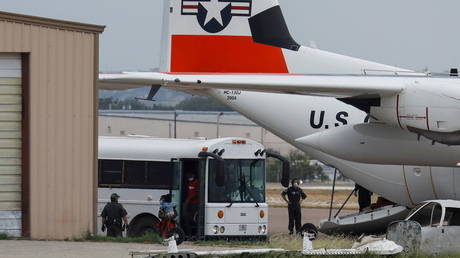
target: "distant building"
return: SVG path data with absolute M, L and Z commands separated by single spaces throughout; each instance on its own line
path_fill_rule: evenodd
M 243 116 L 236 112 L 208 112 L 186 111 L 144 111 L 122 110 L 99 110 L 99 136 L 121 136 L 135 134 L 152 136 L 166 138 L 193 138 L 202 137 L 210 139 L 220 137 L 243 137 L 252 139 L 260 142 L 268 148 L 278 151 L 283 155 L 287 155 L 292 150 L 296 148 L 283 140 L 257 125 Z

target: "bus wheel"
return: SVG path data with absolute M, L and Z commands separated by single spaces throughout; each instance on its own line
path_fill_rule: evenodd
M 168 235 L 169 237 L 174 236 L 175 241 L 176 239 L 176 244 L 179 245 L 185 240 L 185 235 L 184 231 L 180 228 L 179 227 L 175 227 L 170 230 Z
M 152 217 L 143 217 L 138 220 L 132 227 L 132 229 L 130 233 L 130 236 L 137 237 L 142 237 L 146 235 L 152 235 L 156 234 L 157 235 L 159 234 L 159 230 L 156 226 L 159 222 L 160 221 L 156 218 Z

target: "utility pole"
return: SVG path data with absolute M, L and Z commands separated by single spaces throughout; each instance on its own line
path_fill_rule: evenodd
M 217 121 L 216 125 L 217 127 L 216 138 L 219 138 L 220 136 L 220 130 L 219 132 L 220 128 L 220 117 L 225 113 L 221 112 L 217 115 Z
M 174 138 L 177 138 L 177 118 L 178 116 L 177 111 L 174 111 Z
M 261 127 L 261 141 L 260 139 L 262 146 L 264 143 L 264 129 L 265 128 Z

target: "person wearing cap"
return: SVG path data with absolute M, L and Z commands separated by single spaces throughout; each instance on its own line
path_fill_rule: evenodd
M 292 179 L 291 184 L 292 186 L 283 191 L 281 195 L 283 199 L 288 205 L 289 225 L 288 223 L 289 234 L 292 235 L 294 227 L 295 224 L 296 233 L 300 233 L 301 225 L 301 204 L 307 196 L 299 186 L 300 179 Z
M 111 202 L 106 204 L 101 214 L 102 220 L 102 229 L 103 233 L 107 228 L 107 236 L 112 237 L 122 237 L 122 231 L 127 228 L 128 224 L 127 213 L 123 206 L 117 202 L 120 196 L 116 193 L 112 193 L 110 197 Z

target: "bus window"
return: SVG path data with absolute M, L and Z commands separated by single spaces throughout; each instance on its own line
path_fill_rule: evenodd
M 144 161 L 125 161 L 125 165 L 124 178 L 123 185 L 127 185 L 140 186 L 144 185 L 146 180 L 146 162 Z
M 99 169 L 100 175 L 100 180 L 99 184 L 104 185 L 120 185 L 122 182 L 122 171 L 123 161 L 117 160 L 101 160 Z
M 209 160 L 208 193 L 208 202 L 212 203 L 231 202 L 250 202 L 248 203 L 257 202 L 265 202 L 265 164 L 264 160 L 225 160 L 225 184 L 221 187 L 217 186 L 215 181 L 217 160 Z
M 147 168 L 147 175 L 146 184 L 155 188 L 162 189 L 170 189 L 172 186 L 172 178 L 174 174 L 174 169 L 173 162 L 148 162 Z

